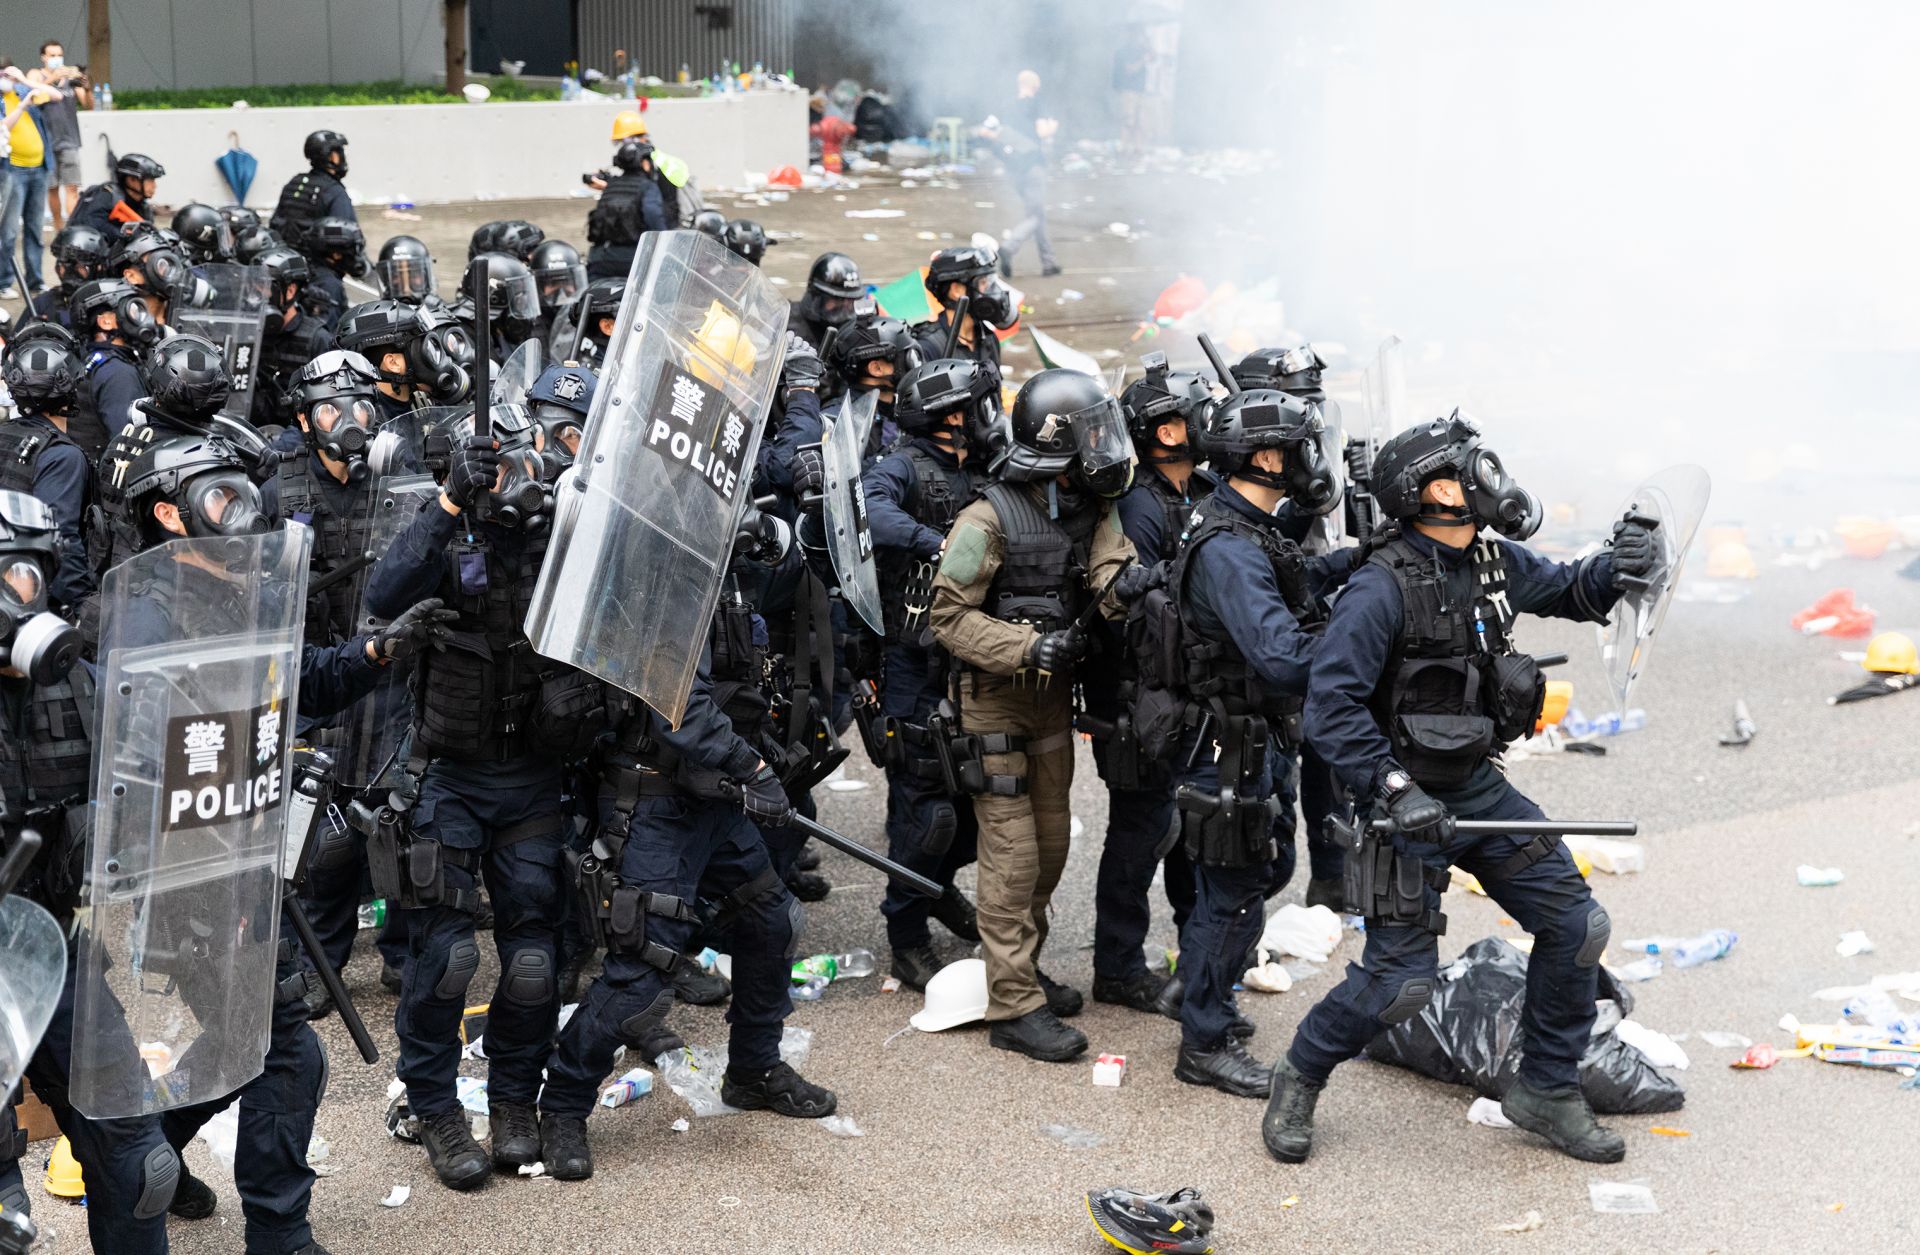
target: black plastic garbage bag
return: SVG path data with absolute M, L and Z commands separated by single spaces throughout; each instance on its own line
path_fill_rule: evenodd
M 1501 938 L 1486 938 L 1474 943 L 1454 962 L 1442 968 L 1435 996 L 1421 1014 L 1377 1036 L 1367 1048 L 1370 1059 L 1402 1066 L 1438 1080 L 1470 1086 L 1483 1096 L 1501 1098 L 1515 1080 L 1521 1056 L 1520 1008 L 1525 995 L 1527 956 Z M 1580 1066 L 1581 1086 L 1592 1109 L 1599 1114 L 1639 1114 L 1678 1111 L 1684 1104 L 1684 1092 L 1677 1082 L 1655 1069 L 1638 1051 L 1619 1039 L 1614 1027 L 1632 1010 L 1632 998 L 1603 967 L 1600 973 L 1600 1017 Z

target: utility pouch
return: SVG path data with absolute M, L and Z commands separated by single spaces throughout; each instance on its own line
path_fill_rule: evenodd
M 1498 742 L 1511 743 L 1530 735 L 1544 706 L 1546 687 L 1545 677 L 1532 656 L 1523 654 L 1506 654 L 1493 657 L 1489 665 L 1492 694 L 1489 706 L 1493 719 L 1493 735 Z
M 1430 868 L 1419 859 L 1396 849 L 1391 834 L 1375 833 L 1365 821 L 1332 820 L 1330 828 L 1346 849 L 1343 885 L 1347 908 L 1361 914 L 1369 926 L 1392 925 L 1421 927 L 1437 936 L 1444 935 L 1448 923 L 1438 904 L 1450 880 L 1446 868 Z

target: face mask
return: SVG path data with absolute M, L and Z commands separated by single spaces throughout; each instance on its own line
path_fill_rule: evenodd
M 546 485 L 546 467 L 541 456 L 528 447 L 502 451 L 501 464 L 504 472 L 489 496 L 487 519 L 504 527 L 536 533 L 545 530 L 554 500 Z
M 151 346 L 159 341 L 160 329 L 152 314 L 142 300 L 135 298 L 123 302 L 116 312 L 119 334 L 131 344 L 139 346 Z
M 315 401 L 309 406 L 307 435 L 310 445 L 335 461 L 347 465 L 347 483 L 360 483 L 369 475 L 368 453 L 371 440 L 370 431 L 375 416 L 371 401 L 364 397 L 346 396 Z
M 270 531 L 273 525 L 264 512 L 258 487 L 244 472 L 223 470 L 196 476 L 186 487 L 186 500 L 180 507 L 189 536 L 200 538 L 255 536 Z
M 1469 449 L 1459 478 L 1466 495 L 1468 510 L 1474 518 L 1509 538 L 1522 541 L 1532 536 L 1542 523 L 1543 511 L 1538 499 L 1517 484 L 1507 472 L 1497 454 L 1483 447 L 1476 446 Z
M 63 55 L 52 55 L 45 58 L 45 66 L 48 70 L 63 68 L 65 64 Z
M 6 661 L 37 684 L 51 683 L 70 671 L 80 652 L 80 635 L 72 625 L 46 609 L 46 578 L 38 562 L 17 556 L 0 559 L 0 645 L 7 646 Z
M 970 293 L 968 313 L 977 320 L 995 327 L 1004 327 L 1013 322 L 1010 293 L 1003 283 L 996 277 L 980 281 L 980 289 Z

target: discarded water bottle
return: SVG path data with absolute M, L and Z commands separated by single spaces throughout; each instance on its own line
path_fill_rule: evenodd
M 581 83 L 570 74 L 563 74 L 561 82 L 561 99 L 566 102 L 581 99 Z
M 1737 942 L 1737 934 L 1729 930 L 1716 929 L 1691 938 L 1660 937 L 1624 942 L 1625 950 L 1659 956 L 1665 962 L 1677 968 L 1691 967 L 1724 957 Z
M 382 927 L 386 921 L 387 905 L 384 898 L 376 898 L 358 908 L 358 927 L 362 929 Z
M 814 975 L 791 989 L 791 998 L 796 1001 L 817 1001 L 823 994 L 831 978 L 825 975 Z
M 1589 726 L 1589 731 L 1597 735 L 1611 736 L 1643 729 L 1646 725 L 1647 719 L 1645 710 L 1641 708 L 1630 708 L 1623 714 L 1619 712 L 1609 712 L 1594 720 Z
M 114 107 L 114 98 L 110 83 L 102 83 L 99 90 L 95 96 L 95 106 L 98 111 L 112 111 Z
M 873 952 L 864 948 L 857 948 L 847 953 L 838 955 L 819 954 L 795 962 L 791 969 L 792 980 L 797 984 L 804 986 L 816 978 L 824 978 L 824 984 L 846 977 L 864 977 L 872 974 L 877 966 Z
M 1920 1041 L 1920 1014 L 1905 1012 L 1884 990 L 1868 989 L 1847 1000 L 1841 1007 L 1842 1019 L 1851 1024 L 1871 1027 L 1886 1033 L 1890 1041 L 1911 1044 Z

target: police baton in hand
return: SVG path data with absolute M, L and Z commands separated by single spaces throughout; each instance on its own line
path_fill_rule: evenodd
M 940 884 L 899 864 L 853 840 L 796 812 L 790 822 L 826 844 L 886 874 L 902 885 L 926 897 L 938 899 L 945 891 Z M 741 794 L 740 786 L 734 781 L 721 781 L 721 788 L 729 798 L 738 801 Z

